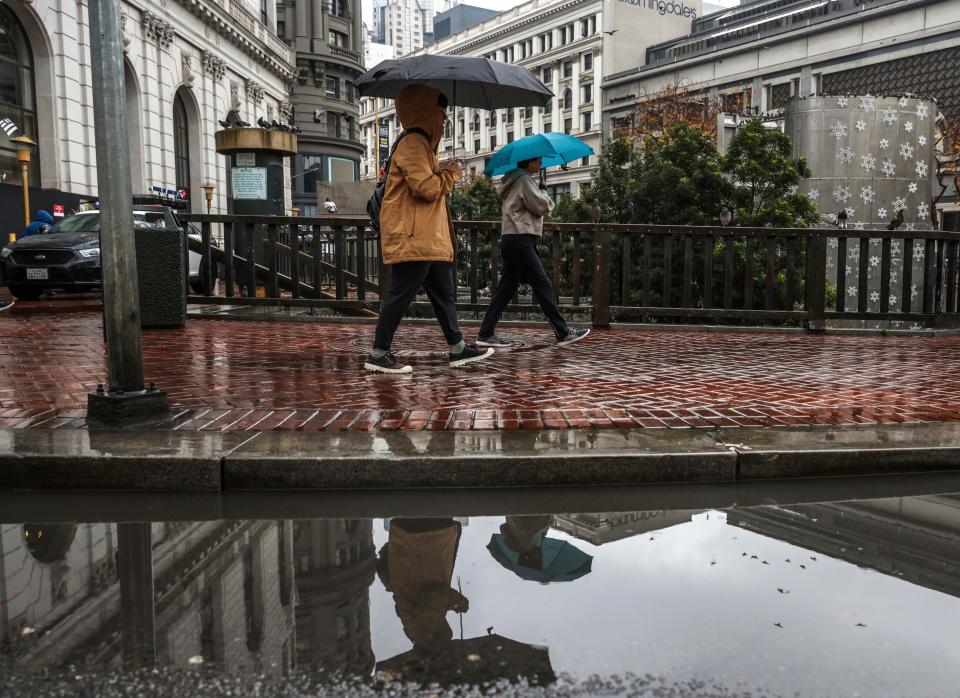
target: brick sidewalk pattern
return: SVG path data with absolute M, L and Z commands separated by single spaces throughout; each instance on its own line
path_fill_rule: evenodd
M 503 329 L 503 334 L 520 341 L 522 346 L 460 371 L 447 368 L 441 333 L 435 325 L 401 325 L 395 349 L 415 367 L 412 376 L 369 375 L 360 368 L 373 333 L 372 325 L 255 322 L 190 319 L 184 329 L 144 331 L 146 378 L 168 392 L 176 413 L 175 428 L 190 430 L 311 430 L 657 428 L 861 424 L 960 421 L 960 337 L 883 337 L 725 332 L 652 332 L 596 331 L 585 341 L 564 349 L 551 345 L 548 329 Z M 0 316 L 0 428 L 23 427 L 71 428 L 83 426 L 87 393 L 106 380 L 100 313 L 85 310 L 65 312 L 20 303 Z

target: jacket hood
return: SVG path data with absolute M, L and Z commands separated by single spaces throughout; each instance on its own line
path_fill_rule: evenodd
M 430 134 L 432 146 L 436 149 L 443 135 L 442 128 L 436 130 L 433 122 L 441 92 L 433 87 L 421 84 L 406 86 L 400 93 L 395 101 L 396 112 L 404 129 L 418 127 Z
M 38 221 L 43 223 L 52 224 L 54 220 L 50 213 L 44 210 L 39 210 L 35 213 L 33 221 Z
M 510 188 L 520 180 L 524 176 L 530 174 L 525 170 L 517 168 L 504 175 L 501 181 L 499 191 L 498 193 L 501 198 L 505 198 Z

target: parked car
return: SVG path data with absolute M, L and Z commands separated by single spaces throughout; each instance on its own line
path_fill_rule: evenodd
M 46 289 L 54 289 L 77 292 L 99 289 L 101 285 L 100 243 L 99 238 L 100 213 L 97 209 L 77 213 L 60 221 L 44 234 L 22 238 L 3 247 L 0 253 L 0 276 L 14 297 L 24 300 L 36 300 Z M 161 205 L 137 205 L 133 211 L 135 229 L 165 229 L 182 227 L 172 209 Z M 213 290 L 204 287 L 209 275 L 200 273 L 204 258 L 198 253 L 190 252 L 188 261 L 191 286 L 196 294 L 207 295 Z M 200 232 L 189 225 L 191 238 L 200 240 Z

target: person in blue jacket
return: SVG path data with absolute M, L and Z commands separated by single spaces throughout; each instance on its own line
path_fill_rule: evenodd
M 44 210 L 38 210 L 34 215 L 33 219 L 23 232 L 23 237 L 46 233 L 50 229 L 54 222 L 54 220 L 50 213 Z

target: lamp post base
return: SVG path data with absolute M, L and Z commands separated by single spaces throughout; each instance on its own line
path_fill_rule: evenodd
M 151 385 L 149 389 L 133 391 L 122 391 L 118 390 L 106 392 L 101 389 L 88 394 L 87 421 L 88 428 L 160 427 L 168 425 L 172 417 L 166 393 Z

